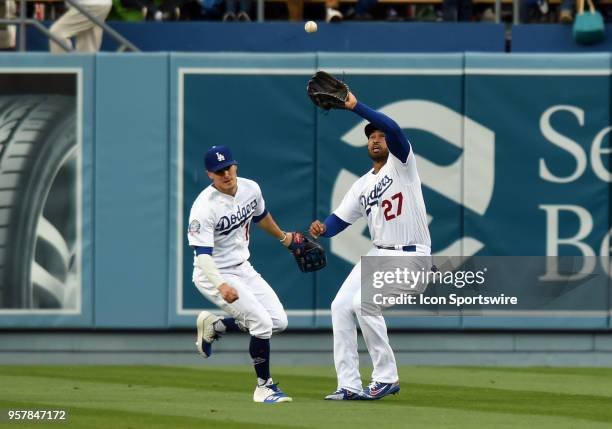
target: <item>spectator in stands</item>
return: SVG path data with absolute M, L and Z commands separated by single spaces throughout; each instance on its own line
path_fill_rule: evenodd
M 304 10 L 304 0 L 287 0 L 287 4 L 288 14 L 289 20 L 294 22 L 303 20 Z
M 72 48 L 71 38 L 76 37 L 76 50 L 79 52 L 96 52 L 100 49 L 103 30 L 86 16 L 73 7 L 69 7 L 67 11 L 51 26 L 50 32 Z M 112 6 L 112 0 L 76 0 L 78 4 L 85 12 L 101 21 L 105 21 L 109 13 Z M 61 46 L 50 39 L 50 51 L 53 53 L 60 53 L 64 52 Z
M 222 18 L 224 11 L 224 5 L 223 0 L 182 0 L 182 3 L 180 7 L 181 11 L 181 19 L 190 21 L 201 20 L 219 20 Z
M 339 0 L 325 0 L 326 16 L 326 22 L 341 22 L 344 18 L 343 14 L 340 11 L 340 7 Z
M 561 4 L 559 21 L 562 23 L 571 23 L 573 22 L 575 6 L 575 0 L 563 0 Z
M 130 9 L 140 10 L 142 13 L 142 17 L 148 20 L 162 21 L 171 20 L 179 20 L 181 15 L 179 0 L 164 0 L 159 7 L 154 0 L 121 0 L 121 6 Z
M 251 21 L 249 14 L 250 9 L 251 11 L 252 0 L 232 0 L 225 0 L 226 7 L 226 11 L 223 17 L 223 21 L 241 21 L 246 22 Z
M 369 20 L 373 19 L 371 12 L 376 5 L 378 0 L 358 0 L 356 5 L 354 9 L 352 7 L 346 14 L 346 19 L 365 20 Z M 396 16 L 398 14 L 394 11 Z
M 549 7 L 548 0 L 521 0 L 520 5 L 520 22 L 522 23 L 539 22 L 545 20 L 549 12 Z
M 354 9 L 350 9 L 347 13 L 346 18 L 358 20 L 368 20 L 372 19 L 371 11 L 377 3 L 377 0 L 357 0 L 357 3 Z M 339 0 L 325 0 L 326 14 L 326 22 L 341 22 L 345 17 L 340 11 Z
M 146 19 L 158 21 L 179 20 L 181 16 L 180 4 L 178 0 L 163 0 L 159 6 L 153 1 L 150 1 L 151 7 L 144 11 Z
M 472 0 L 443 0 L 442 8 L 443 20 L 446 21 L 471 21 L 473 12 L 473 5 Z
M 0 27 L 0 51 L 11 50 L 15 50 L 16 40 L 16 25 L 10 25 L 2 24 Z M 7 19 L 13 19 L 16 15 L 16 3 L 12 0 L 0 0 L 0 18 Z

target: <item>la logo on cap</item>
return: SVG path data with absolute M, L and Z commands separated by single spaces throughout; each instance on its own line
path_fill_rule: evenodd
M 217 152 L 216 153 L 217 159 L 219 162 L 224 161 L 225 161 L 225 158 L 221 153 Z

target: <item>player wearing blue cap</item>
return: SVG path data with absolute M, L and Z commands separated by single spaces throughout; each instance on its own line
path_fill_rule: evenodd
M 234 331 L 247 331 L 251 336 L 249 350 L 257 376 L 257 384 L 253 397 L 254 402 L 276 403 L 293 401 L 274 382 L 270 374 L 270 339 L 273 333 L 281 332 L 287 328 L 287 316 L 281 303 L 271 287 L 252 266 L 248 260 L 250 255 L 248 247 L 251 223 L 254 222 L 267 232 L 278 239 L 286 247 L 292 243 L 292 233 L 286 233 L 281 230 L 267 211 L 260 187 L 256 182 L 237 176 L 237 164 L 228 147 L 218 145 L 209 149 L 205 156 L 205 166 L 212 183 L 201 192 L 193 204 L 189 217 L 188 240 L 194 251 L 193 282 L 204 297 L 228 313 L 230 317 L 223 318 L 203 310 L 197 318 L 197 349 L 202 356 L 209 357 L 212 352 L 212 342 L 225 332 Z
M 362 176 L 352 185 L 340 204 L 324 222 L 317 220 L 311 223 L 310 231 L 313 236 L 333 237 L 361 218 L 367 219 L 372 245 L 366 256 L 413 256 L 418 260 L 430 255 L 431 242 L 421 184 L 412 147 L 400 127 L 394 120 L 362 103 L 349 91 L 344 106 L 370 122 L 364 129 L 367 139 L 368 154 L 372 161 L 372 169 Z M 338 379 L 337 390 L 326 396 L 325 400 L 347 400 L 362 399 L 375 400 L 399 392 L 400 388 L 398 372 L 394 354 L 389 342 L 386 325 L 383 315 L 363 315 L 361 303 L 361 262 L 359 262 L 344 281 L 331 305 L 331 311 L 334 340 L 334 360 Z M 372 382 L 363 390 L 359 367 L 355 317 L 358 322 L 373 364 Z

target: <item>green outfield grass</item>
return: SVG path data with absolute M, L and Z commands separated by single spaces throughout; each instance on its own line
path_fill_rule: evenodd
M 287 404 L 256 404 L 252 402 L 254 379 L 249 367 L 213 367 L 204 365 L 197 367 L 120 366 L 0 366 L 0 409 L 68 409 L 70 414 L 69 427 L 116 429 L 121 428 L 263 428 L 476 428 L 595 428 L 612 427 L 612 369 L 578 368 L 494 368 L 404 367 L 400 369 L 401 393 L 379 401 L 325 402 L 321 398 L 336 387 L 333 368 L 311 367 L 275 368 L 273 375 L 287 393 L 294 397 L 294 402 Z M 0 427 L 43 427 L 41 423 L 25 425 L 3 422 Z M 364 380 L 370 375 L 363 370 Z

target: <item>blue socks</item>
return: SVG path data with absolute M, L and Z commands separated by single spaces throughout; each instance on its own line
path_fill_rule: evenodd
M 239 327 L 236 323 L 234 318 L 224 318 L 214 323 L 214 328 L 216 332 L 220 333 L 233 332 L 238 332 L 243 330 Z
M 249 351 L 250 355 L 252 358 L 255 371 L 257 375 L 258 379 L 262 380 L 260 384 L 266 383 L 270 378 L 270 366 L 269 362 L 270 356 L 270 339 L 263 339 L 251 336 Z M 243 331 L 236 323 L 235 318 L 223 318 L 214 323 L 214 328 L 217 333 L 222 334 L 229 332 Z
M 254 368 L 258 378 L 266 382 L 270 377 L 270 366 L 269 362 L 270 352 L 270 339 L 262 339 L 251 336 L 249 351 L 253 361 Z

